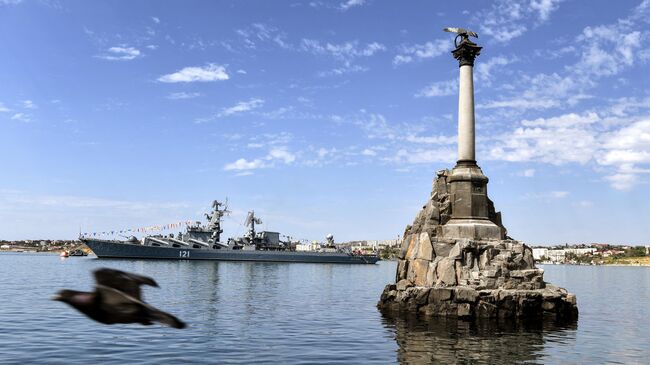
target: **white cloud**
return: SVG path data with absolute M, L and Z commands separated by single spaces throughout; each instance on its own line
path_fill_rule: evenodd
M 591 201 L 587 200 L 583 200 L 575 203 L 572 205 L 574 206 L 582 208 L 589 208 L 594 206 L 594 203 Z
M 15 5 L 20 3 L 24 1 L 22 0 L 0 0 L 0 5 Z
M 1 101 L 0 103 L 0 112 L 10 112 L 11 110 L 5 106 Z
M 286 34 L 277 28 L 261 23 L 253 23 L 251 26 L 244 29 L 237 29 L 235 32 L 241 37 L 243 44 L 242 44 L 244 48 L 253 49 L 257 49 L 259 45 L 270 42 L 270 43 L 285 49 L 291 49 L 294 47 L 286 41 Z M 227 48 L 231 49 L 230 44 L 222 44 Z
M 549 200 L 563 199 L 569 196 L 569 192 L 565 191 L 552 191 L 548 192 L 529 193 L 523 196 L 526 198 L 532 199 Z
M 160 23 L 160 19 L 158 17 L 152 16 L 151 19 L 154 23 L 158 24 Z
M 188 99 L 199 97 L 201 94 L 197 92 L 175 92 L 175 93 L 168 94 L 166 98 L 169 99 L 173 100 Z
M 232 163 L 227 164 L 224 166 L 224 170 L 229 171 L 234 171 L 251 170 L 263 168 L 270 168 L 274 167 L 276 162 L 281 162 L 285 164 L 291 164 L 296 160 L 296 156 L 285 147 L 275 147 L 270 150 L 264 158 L 258 158 L 251 160 L 241 158 Z
M 345 65 L 341 67 L 337 67 L 327 71 L 322 71 L 318 73 L 319 78 L 320 77 L 333 76 L 337 76 L 352 73 L 361 72 L 365 72 L 369 70 L 367 67 L 356 65 Z
M 108 48 L 107 53 L 100 55 L 96 56 L 96 57 L 107 60 L 117 61 L 121 61 L 132 60 L 142 56 L 141 52 L 137 49 L 133 47 L 123 46 L 112 47 Z
M 236 73 L 241 74 L 247 74 L 247 73 L 246 71 L 242 69 L 238 69 L 236 72 Z
M 442 135 L 436 136 L 424 136 L 408 135 L 405 139 L 406 141 L 414 143 L 443 145 L 450 144 L 455 144 L 457 141 L 457 136 L 446 136 Z
M 285 164 L 289 164 L 295 161 L 296 157 L 295 155 L 291 153 L 285 148 L 272 148 L 267 157 L 267 159 L 274 160 L 282 160 Z
M 383 51 L 387 48 L 383 44 L 376 42 L 369 43 L 365 45 L 359 45 L 359 41 L 350 41 L 340 44 L 328 43 L 323 43 L 317 40 L 309 39 L 302 39 L 301 48 L 304 51 L 319 55 L 323 54 L 332 56 L 338 59 L 348 62 L 355 58 L 362 57 L 369 57 L 374 55 L 379 52 Z
M 557 165 L 569 163 L 587 164 L 598 150 L 597 133 L 591 125 L 597 121 L 598 117 L 595 113 L 589 113 L 578 115 L 572 113 L 552 118 L 541 118 L 531 121 L 525 120 L 521 122 L 521 126 L 500 136 L 495 137 L 496 141 L 489 151 L 489 158 L 508 161 L 537 161 Z
M 29 109 L 37 109 L 38 107 L 37 105 L 32 102 L 34 101 L 28 100 L 24 100 L 22 103 L 24 108 Z
M 627 21 L 620 21 L 614 24 L 591 27 L 586 27 L 578 38 L 578 42 L 582 44 L 581 60 L 574 68 L 580 73 L 585 73 L 597 76 L 608 76 L 617 74 L 634 63 L 637 52 L 643 45 L 640 28 L 634 29 L 629 28 L 636 26 Z
M 30 122 L 31 120 L 30 116 L 24 113 L 16 113 L 9 119 L 14 120 L 15 120 L 23 122 Z
M 101 198 L 81 196 L 61 195 L 40 195 L 27 193 L 22 191 L 8 190 L 0 190 L 0 202 L 23 206 L 46 206 L 76 208 L 117 208 L 125 210 L 134 211 L 157 209 L 169 209 L 187 207 L 185 203 L 162 203 L 142 202 L 115 200 Z
M 417 149 L 411 150 L 403 149 L 399 149 L 395 155 L 390 160 L 395 163 L 404 164 L 402 163 L 413 164 L 421 164 L 444 163 L 452 163 L 456 160 L 457 152 L 455 148 L 438 148 L 436 149 Z
M 618 173 L 613 175 L 605 177 L 605 180 L 609 181 L 611 186 L 616 190 L 627 191 L 632 189 L 638 182 L 638 176 L 634 174 Z
M 159 77 L 158 81 L 167 83 L 190 82 L 207 82 L 228 80 L 229 77 L 224 66 L 223 66 L 212 63 L 202 67 L 186 67 L 176 72 Z
M 650 165 L 650 119 L 644 119 L 632 123 L 616 131 L 605 133 L 602 138 L 603 142 L 603 148 L 597 160 L 599 164 L 617 169 L 617 173 L 606 178 L 615 189 L 622 190 L 630 190 L 639 180 L 639 174 L 646 174 L 650 173 L 650 169 L 639 167 Z
M 518 87 L 512 92 L 512 97 L 505 97 L 498 100 L 489 101 L 477 105 L 477 109 L 486 108 L 484 109 L 499 108 L 517 109 L 521 111 L 531 109 L 540 110 L 565 106 L 573 106 L 583 99 L 591 98 L 582 91 L 592 84 L 590 80 L 583 78 L 576 78 L 571 75 L 563 76 L 556 73 L 551 74 L 538 74 L 531 77 L 526 75 L 521 76 L 521 80 L 517 80 L 517 85 L 523 86 L 524 90 Z
M 267 167 L 266 166 L 263 160 L 259 159 L 251 160 L 251 161 L 241 158 L 234 162 L 225 165 L 224 170 L 228 171 L 235 170 L 249 170 L 261 168 Z
M 367 149 L 366 147 L 361 153 L 362 155 L 367 156 L 376 156 L 377 154 L 377 152 L 371 149 Z
M 545 22 L 549 19 L 551 13 L 559 8 L 559 3 L 563 0 L 499 0 L 494 2 L 489 10 L 478 12 L 474 20 L 479 22 L 479 34 L 484 34 L 493 38 L 499 42 L 505 43 L 524 34 L 528 29 L 528 24 L 532 23 L 533 27 Z
M 536 170 L 534 169 L 526 169 L 522 171 L 517 175 L 521 176 L 526 177 L 534 177 L 535 175 Z
M 448 39 L 440 39 L 433 42 L 427 42 L 423 44 L 407 45 L 400 46 L 400 53 L 394 57 L 393 64 L 398 65 L 413 62 L 411 61 L 432 58 L 445 54 L 451 51 L 452 45 Z
M 430 97 L 447 96 L 457 94 L 458 90 L 458 80 L 452 78 L 452 80 L 436 82 L 433 83 L 421 90 L 415 95 L 418 97 Z
M 247 101 L 242 101 L 231 107 L 225 108 L 217 115 L 221 117 L 225 116 L 229 116 L 235 114 L 243 113 L 260 107 L 264 104 L 264 100 L 256 98 L 254 98 Z
M 346 1 L 340 4 L 340 9 L 344 11 L 345 11 L 353 7 L 356 7 L 364 5 L 367 2 L 364 0 L 346 0 Z
M 484 62 L 480 62 L 476 67 L 476 74 L 477 80 L 484 84 L 489 85 L 491 80 L 493 76 L 493 72 L 496 68 L 510 64 L 513 61 L 503 56 L 499 56 L 491 58 Z

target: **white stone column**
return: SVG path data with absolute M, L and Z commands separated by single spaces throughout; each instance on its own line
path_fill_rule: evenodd
M 466 64 L 460 67 L 459 94 L 458 125 L 458 161 L 475 161 L 475 126 L 474 103 L 473 74 L 473 66 Z

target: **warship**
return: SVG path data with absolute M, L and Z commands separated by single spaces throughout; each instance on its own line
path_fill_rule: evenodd
M 196 222 L 188 225 L 184 233 L 161 235 L 151 235 L 138 239 L 133 236 L 125 240 L 114 240 L 80 237 L 80 240 L 92 250 L 98 258 L 159 259 L 188 260 L 254 261 L 276 262 L 325 263 L 356 264 L 375 264 L 380 258 L 376 255 L 364 254 L 334 247 L 333 239 L 328 235 L 328 243 L 316 251 L 296 251 L 296 242 L 290 239 L 281 241 L 279 232 L 264 231 L 256 232 L 255 226 L 262 223 L 261 219 L 255 216 L 254 211 L 249 212 L 245 222 L 248 232 L 242 237 L 230 238 L 225 242 L 221 241 L 222 227 L 222 218 L 229 212 L 225 204 L 215 200 L 212 205 L 212 212 L 205 214 L 207 223 Z

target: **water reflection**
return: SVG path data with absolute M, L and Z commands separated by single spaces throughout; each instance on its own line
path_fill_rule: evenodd
M 400 364 L 474 364 L 545 363 L 545 349 L 548 343 L 560 343 L 570 346 L 574 343 L 576 338 L 577 322 L 567 323 L 559 323 L 551 321 L 503 322 L 488 320 L 472 323 L 454 319 L 438 318 L 425 321 L 421 318 L 405 316 L 396 317 L 383 313 L 383 325 L 393 332 L 398 346 L 397 359 Z

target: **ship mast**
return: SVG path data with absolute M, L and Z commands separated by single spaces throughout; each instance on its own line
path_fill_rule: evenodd
M 221 223 L 222 217 L 230 212 L 227 206 L 227 200 L 225 204 L 216 200 L 214 200 L 212 204 L 213 210 L 211 214 L 206 214 L 206 218 L 209 220 L 207 228 L 213 232 L 211 237 L 214 243 L 220 242 L 220 236 L 223 231 L 221 227 Z M 223 208 L 221 209 L 221 205 Z

